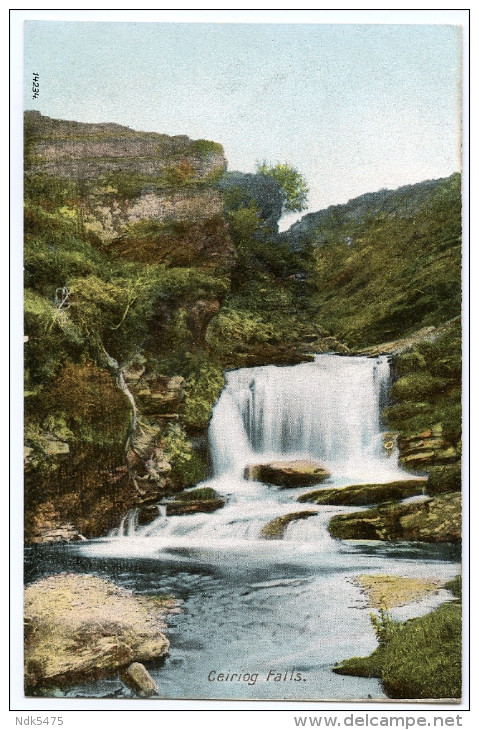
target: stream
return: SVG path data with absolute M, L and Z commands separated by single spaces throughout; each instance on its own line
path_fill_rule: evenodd
M 298 700 L 356 700 L 385 698 L 379 680 L 337 675 L 330 670 L 340 659 L 368 654 L 377 646 L 365 597 L 352 578 L 366 572 L 448 580 L 460 571 L 460 551 L 455 545 L 366 541 L 339 541 L 331 538 L 326 527 L 333 514 L 359 511 L 357 507 L 320 506 L 296 502 L 297 496 L 316 487 L 285 489 L 242 479 L 246 465 L 299 458 L 320 460 L 333 475 L 318 488 L 390 481 L 411 478 L 397 466 L 397 453 L 385 451 L 380 414 L 387 401 L 390 378 L 388 358 L 350 357 L 318 354 L 313 362 L 284 367 L 268 366 L 231 371 L 212 415 L 209 433 L 213 477 L 202 483 L 228 499 L 226 505 L 215 513 L 165 517 L 164 511 L 152 524 L 137 526 L 134 512 L 127 516 L 115 533 L 105 538 L 67 545 L 31 546 L 26 551 L 26 581 L 62 571 L 94 573 L 143 594 L 173 595 L 182 601 L 180 612 L 167 616 L 170 655 L 166 660 L 147 664 L 163 698 Z M 71 688 L 63 693 L 66 697 L 131 697 L 130 692 L 117 677 Z M 309 509 L 318 514 L 289 524 L 283 540 L 265 540 L 260 537 L 261 528 L 275 517 Z M 391 611 L 394 618 L 404 619 L 425 613 L 452 596 L 442 589 L 425 599 Z

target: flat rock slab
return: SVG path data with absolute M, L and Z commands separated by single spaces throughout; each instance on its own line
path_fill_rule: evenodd
M 389 504 L 350 514 L 333 516 L 328 527 L 331 536 L 342 539 L 415 541 L 432 542 L 459 542 L 461 538 L 461 494 L 454 492 L 435 497 L 421 503 L 407 504 Z
M 136 661 L 146 661 L 168 654 L 169 643 L 163 632 L 165 625 L 163 619 L 169 608 L 168 602 L 154 601 L 141 597 L 106 580 L 87 574 L 59 574 L 36 582 L 25 588 L 25 678 L 27 691 L 34 694 L 37 687 L 64 686 L 105 676 Z
M 419 600 L 432 593 L 436 592 L 444 585 L 443 581 L 424 578 L 408 577 L 392 575 L 378 575 L 364 574 L 355 577 L 353 582 L 360 587 L 367 597 L 369 607 L 379 609 L 388 609 L 399 606 L 403 606 Z
M 311 502 L 324 505 L 359 506 L 365 506 L 390 501 L 396 501 L 423 494 L 426 484 L 426 479 L 411 479 L 402 481 L 397 481 L 380 484 L 369 484 L 353 485 L 341 488 L 317 490 L 298 496 L 298 502 Z
M 290 461 L 275 461 L 262 464 L 258 464 L 250 465 L 245 468 L 244 477 L 248 480 L 257 481 L 278 486 L 282 488 L 292 488 L 304 486 L 311 486 L 322 482 L 330 476 L 330 473 L 321 463 L 308 460 L 292 460 Z

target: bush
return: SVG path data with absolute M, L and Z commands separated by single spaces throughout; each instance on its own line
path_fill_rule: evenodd
M 203 139 L 199 139 L 192 142 L 192 150 L 193 154 L 197 155 L 202 158 L 206 158 L 212 155 L 223 155 L 224 151 L 222 145 L 218 143 L 211 141 Z

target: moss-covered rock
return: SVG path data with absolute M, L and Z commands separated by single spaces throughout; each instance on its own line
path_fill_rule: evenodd
M 334 516 L 329 523 L 329 530 L 332 536 L 340 539 L 381 540 L 400 540 L 434 542 L 459 542 L 461 538 L 461 496 L 457 493 L 450 493 L 432 498 L 420 503 L 406 504 L 390 504 L 356 513 Z
M 264 525 L 261 531 L 261 537 L 265 539 L 281 539 L 283 538 L 287 528 L 290 523 L 299 520 L 306 519 L 309 517 L 316 516 L 318 512 L 311 510 L 303 511 L 292 513 L 276 518 Z
M 167 516 L 174 516 L 201 513 L 211 513 L 223 507 L 226 502 L 222 499 L 199 500 L 183 501 L 177 501 L 171 502 L 166 505 L 166 512 Z
M 426 485 L 426 490 L 428 494 L 432 496 L 443 493 L 455 491 L 461 491 L 462 484 L 461 471 L 461 463 L 455 463 L 450 465 L 436 466 L 430 470 Z
M 166 503 L 166 513 L 168 516 L 198 513 L 209 513 L 221 508 L 226 504 L 226 500 L 221 497 L 214 489 L 207 487 L 201 487 L 177 494 L 174 501 Z
M 281 461 L 250 465 L 245 468 L 245 478 L 249 480 L 258 481 L 284 488 L 290 488 L 304 486 L 308 486 L 322 482 L 331 475 L 320 462 L 304 460 L 293 460 L 291 461 Z
M 330 505 L 363 506 L 389 501 L 401 500 L 413 496 L 423 494 L 426 482 L 420 478 L 407 480 L 391 482 L 380 484 L 368 484 L 354 485 L 342 488 L 317 490 L 303 494 L 298 497 L 298 502 L 312 502 L 318 504 Z

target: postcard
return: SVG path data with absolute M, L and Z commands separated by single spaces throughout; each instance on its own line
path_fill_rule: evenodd
M 397 11 L 390 22 L 362 21 L 344 11 L 340 21 L 295 22 L 202 22 L 149 20 L 148 14 L 76 17 L 27 16 L 24 26 L 23 193 L 24 217 L 24 696 L 68 705 L 91 699 L 152 704 L 161 700 L 261 701 L 413 706 L 422 702 L 452 710 L 464 700 L 461 569 L 462 435 L 461 293 L 463 176 L 462 127 L 464 25 L 431 15 L 416 22 Z

